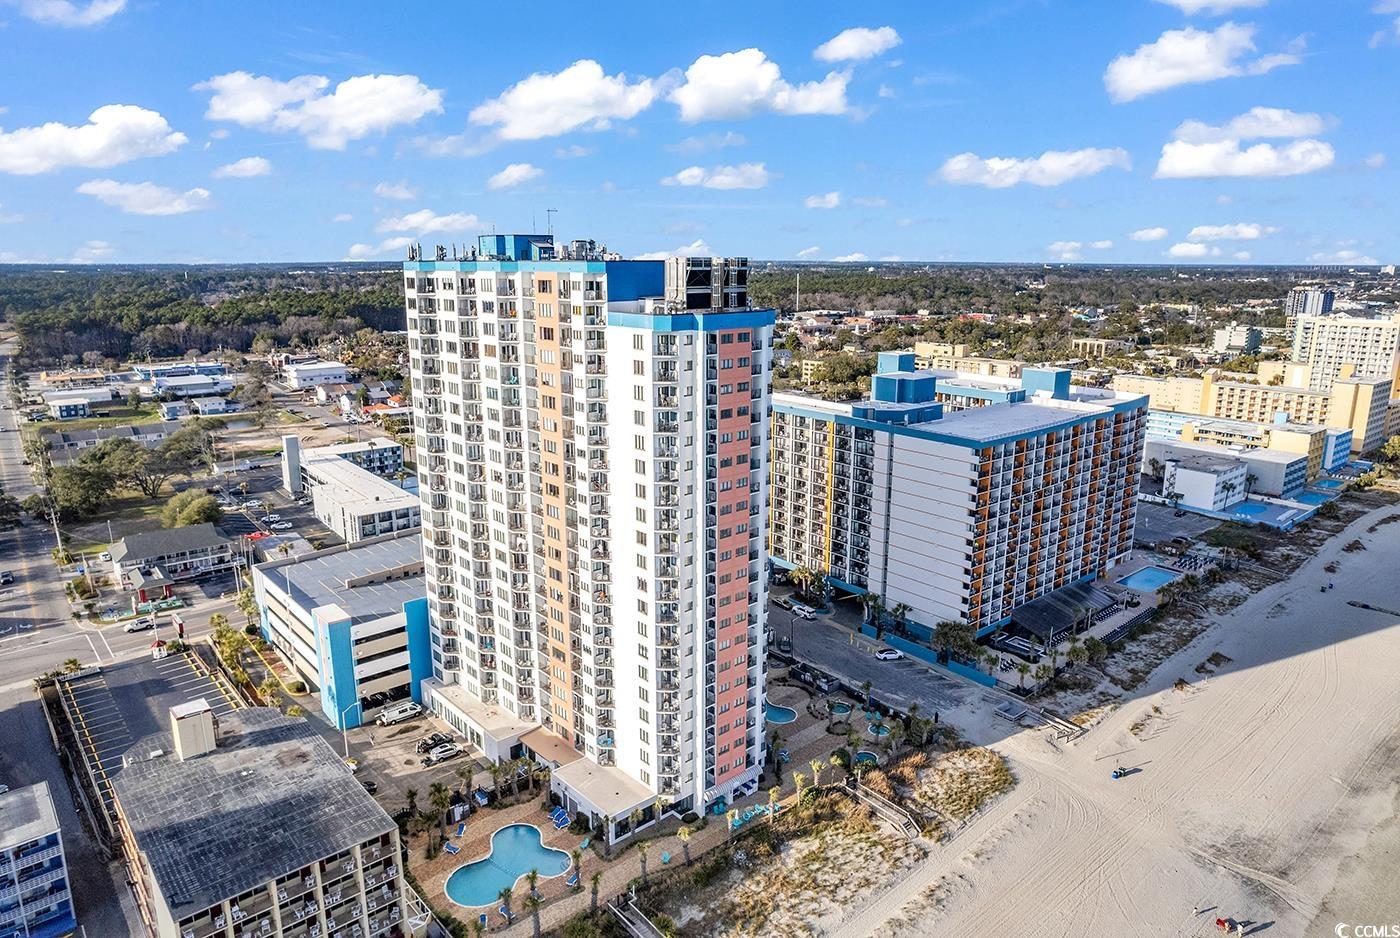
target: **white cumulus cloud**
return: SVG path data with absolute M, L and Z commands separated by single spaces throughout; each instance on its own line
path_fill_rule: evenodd
M 490 189 L 496 190 L 514 187 L 537 178 L 543 174 L 543 170 L 529 163 L 513 163 L 508 165 L 502 170 L 490 177 L 487 184 Z
M 352 244 L 347 251 L 346 260 L 360 260 L 380 258 L 392 252 L 402 250 L 410 244 L 414 243 L 414 239 L 410 237 L 393 237 L 380 242 L 374 245 L 363 243 Z
M 567 147 L 559 147 L 555 149 L 554 154 L 557 159 L 574 159 L 586 157 L 595 152 L 594 148 L 583 146 L 578 144 L 574 144 Z
M 1203 225 L 1194 227 L 1187 236 L 1187 240 L 1193 242 L 1209 242 L 1227 240 L 1255 240 L 1277 232 L 1276 228 L 1255 223 L 1236 223 L 1220 225 Z
M 187 142 L 187 135 L 173 130 L 161 114 L 137 106 L 112 104 L 100 107 L 91 113 L 86 124 L 77 127 L 54 122 L 7 132 L 0 128 L 0 171 L 22 175 L 31 175 L 66 167 L 106 168 L 141 158 L 168 154 Z
M 742 146 L 746 144 L 746 138 L 742 135 L 732 131 L 728 131 L 722 134 L 716 132 L 701 136 L 689 136 L 674 144 L 670 144 L 665 147 L 668 151 L 685 154 L 699 153 L 726 148 L 732 146 Z
M 272 164 L 267 159 L 257 156 L 243 158 L 231 163 L 220 166 L 211 173 L 214 178 L 248 178 L 269 175 L 272 171 Z
M 1386 165 L 1387 159 L 1384 153 L 1380 152 L 1375 152 L 1364 158 L 1363 163 L 1367 168 L 1376 169 L 1382 168 Z
M 98 179 L 80 184 L 75 191 L 81 194 L 91 195 L 107 205 L 117 208 L 127 214 L 162 216 L 182 214 L 199 210 L 209 206 L 212 193 L 202 188 L 193 188 L 182 192 L 149 182 L 125 183 L 109 179 Z
M 947 183 L 1002 188 L 1024 183 L 1040 186 L 1056 186 L 1076 178 L 1095 175 L 1109 168 L 1131 169 L 1131 162 L 1126 149 L 1087 148 L 1075 151 L 1048 151 L 1037 157 L 1025 158 L 993 157 L 984 158 L 974 153 L 964 153 L 947 160 L 939 170 L 939 177 Z
M 404 180 L 397 183 L 380 182 L 372 189 L 375 195 L 382 198 L 407 201 L 417 198 L 419 191 Z
M 115 246 L 104 240 L 88 240 L 74 252 L 71 262 L 80 264 L 95 263 L 113 254 L 116 250 Z
M 1078 241 L 1056 241 L 1046 246 L 1046 251 L 1053 259 L 1061 261 L 1072 261 L 1082 259 L 1083 244 Z
M 10 0 L 24 17 L 39 23 L 64 27 L 87 27 L 101 24 L 126 8 L 126 0 L 89 0 L 85 3 L 72 0 Z
M 662 185 L 676 185 L 689 187 L 698 186 L 714 189 L 757 189 L 765 187 L 770 176 L 764 163 L 744 163 L 736 165 L 725 165 L 708 168 L 697 166 L 691 166 L 661 180 Z
M 1325 264 L 1371 266 L 1378 264 L 1378 260 L 1373 257 L 1351 249 L 1345 249 L 1332 252 L 1321 252 L 1310 255 L 1308 259 L 1310 263 Z
M 1155 175 L 1159 178 L 1255 177 L 1274 177 L 1304 174 L 1327 168 L 1335 161 L 1335 152 L 1329 143 L 1316 140 L 1301 140 L 1282 146 L 1262 143 L 1244 147 L 1236 139 L 1214 143 L 1194 144 L 1183 141 L 1172 141 L 1164 146 Z
M 495 128 L 500 138 L 506 140 L 531 140 L 560 135 L 576 130 L 606 130 L 613 120 L 630 119 L 651 105 L 658 95 L 657 83 L 647 78 L 629 84 L 626 74 L 607 75 L 598 62 L 584 58 L 557 73 L 535 73 L 512 86 L 499 96 L 474 108 L 468 117 L 472 123 Z
M 1253 8 L 1266 6 L 1267 0 L 1159 0 L 1157 1 L 1175 7 L 1187 15 L 1193 15 L 1203 12 L 1215 15 L 1224 14 L 1236 9 Z
M 877 28 L 859 27 L 847 29 L 816 48 L 813 54 L 816 59 L 827 62 L 856 61 L 872 58 L 899 45 L 902 41 L 896 30 L 888 25 Z
M 1161 240 L 1167 237 L 1169 233 L 1168 229 L 1164 227 L 1149 227 L 1136 230 L 1129 235 L 1132 240 L 1142 242 L 1148 242 Z
M 210 120 L 229 122 L 266 131 L 299 133 L 312 148 L 342 150 L 349 142 L 402 125 L 414 123 L 429 113 L 441 113 L 442 92 L 428 87 L 415 75 L 362 75 L 346 79 L 328 91 L 331 81 L 324 76 L 304 75 L 284 81 L 237 71 L 213 77 L 193 87 L 197 90 L 213 92 L 205 115 Z
M 1114 242 L 1111 240 L 1105 239 L 1092 242 L 1089 247 L 1098 250 L 1103 250 L 1110 249 L 1114 246 Z
M 1328 119 L 1316 113 L 1301 113 L 1279 108 L 1255 107 L 1220 126 L 1213 126 L 1197 120 L 1188 120 L 1179 125 L 1173 133 L 1173 139 L 1196 143 L 1217 142 L 1227 140 L 1266 138 L 1297 138 L 1322 134 L 1328 127 Z
M 685 70 L 683 83 L 670 92 L 669 99 L 679 107 L 681 120 L 690 123 L 703 121 L 746 118 L 762 111 L 793 115 L 815 114 L 840 115 L 847 111 L 846 90 L 850 77 L 849 72 L 831 72 L 822 80 L 793 85 L 783 79 L 779 66 L 756 47 L 717 55 L 702 55 Z
M 1228 22 L 1213 30 L 1199 30 L 1191 27 L 1166 31 L 1155 41 L 1138 47 L 1133 53 L 1118 56 L 1107 67 L 1103 79 L 1112 101 L 1122 103 L 1184 84 L 1207 82 L 1228 77 L 1263 74 L 1280 66 L 1296 64 L 1301 61 L 1302 41 L 1296 39 L 1287 52 L 1251 57 L 1257 50 L 1254 42 L 1255 26 Z
M 1220 255 L 1220 249 L 1203 243 L 1187 242 L 1180 242 L 1171 246 L 1166 253 L 1171 258 L 1197 259 L 1209 256 L 1216 256 Z
M 841 204 L 841 195 L 839 191 L 832 191 L 824 194 L 808 196 L 804 201 L 804 207 L 811 209 L 833 209 L 837 207 Z
M 800 259 L 804 259 L 812 257 L 821 252 L 821 248 L 818 246 L 811 246 L 797 251 L 795 256 Z
M 392 232 L 410 232 L 421 234 L 462 231 L 479 227 L 479 222 L 476 214 L 460 213 L 438 214 L 427 208 L 400 216 L 385 217 L 378 222 L 375 230 L 381 233 Z
M 834 262 L 842 263 L 859 262 L 867 261 L 868 257 L 865 253 L 855 252 L 850 254 L 842 255 L 832 258 Z
M 335 223 L 343 223 L 353 221 L 353 215 L 346 213 L 337 213 L 331 220 Z
M 1324 169 L 1335 161 L 1335 152 L 1329 143 L 1315 139 L 1300 139 L 1288 144 L 1258 143 L 1248 146 L 1243 142 L 1255 138 L 1290 138 L 1316 133 L 1326 128 L 1327 120 L 1320 115 L 1294 112 L 1283 109 L 1256 107 L 1220 126 L 1212 126 L 1199 121 L 1187 121 L 1176 127 L 1173 140 L 1164 145 L 1155 174 L 1158 178 L 1271 177 L 1296 175 Z
M 650 252 L 638 255 L 633 259 L 640 260 L 663 260 L 670 256 L 699 257 L 713 256 L 714 253 L 708 244 L 702 239 L 697 239 L 690 243 L 669 251 Z
M 1242 261 L 1248 261 L 1252 259 L 1252 253 L 1247 250 L 1235 251 L 1232 256 L 1235 260 Z

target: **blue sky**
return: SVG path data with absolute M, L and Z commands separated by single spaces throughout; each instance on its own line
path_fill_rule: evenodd
M 1227 263 L 1390 262 L 1399 257 L 1400 128 L 1393 101 L 1400 84 L 1400 0 L 1119 0 L 859 5 L 816 2 L 801 5 L 712 2 L 681 17 L 669 3 L 546 6 L 514 18 L 510 6 L 393 4 L 195 3 L 172 0 L 0 0 L 0 261 L 190 262 L 401 258 L 405 241 L 466 242 L 482 231 L 544 229 L 549 208 L 561 236 L 597 238 L 627 256 L 679 251 L 746 254 L 758 258 Z

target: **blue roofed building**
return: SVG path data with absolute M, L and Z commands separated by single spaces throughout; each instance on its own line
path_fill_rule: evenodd
M 41 782 L 0 794 L 0 936 L 8 938 L 59 938 L 73 933 L 77 928 L 59 822 L 47 783 Z

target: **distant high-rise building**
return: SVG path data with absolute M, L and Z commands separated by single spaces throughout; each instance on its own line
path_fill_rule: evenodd
M 1285 299 L 1285 315 L 1291 319 L 1297 317 L 1326 315 L 1332 311 L 1335 298 L 1334 291 L 1308 286 L 1298 286 L 1290 290 Z
M 914 354 L 883 354 L 869 400 L 842 404 L 799 394 L 775 394 L 772 438 L 770 548 L 775 563 L 815 570 L 839 588 L 880 595 L 887 608 L 904 603 L 910 621 L 929 629 L 942 620 L 965 621 L 981 635 L 1009 622 L 1015 610 L 1055 590 L 1103 575 L 1132 550 L 1139 462 L 1144 440 L 1147 398 L 1071 385 L 1069 370 L 1025 368 L 1017 380 L 945 375 L 914 370 Z
M 1349 377 L 1400 379 L 1400 314 L 1385 318 L 1367 318 L 1344 316 L 1301 315 L 1294 323 L 1292 361 L 1310 366 L 1310 388 L 1327 391 L 1338 378 Z
M 624 261 L 585 240 L 561 247 L 548 235 L 484 236 L 467 260 L 407 261 L 404 273 L 432 635 L 433 677 L 423 682 L 427 704 L 493 760 L 529 751 L 553 766 L 551 785 L 571 812 L 612 819 L 610 837 L 630 832 L 629 813 L 640 808 L 649 821 L 659 798 L 678 811 L 697 810 L 755 787 L 764 756 L 765 472 L 773 311 L 748 307 L 746 258 L 673 258 L 666 261 Z
M 1262 344 L 1263 332 L 1259 327 L 1232 322 L 1225 326 L 1214 330 L 1213 351 L 1220 354 L 1253 354 L 1259 351 Z

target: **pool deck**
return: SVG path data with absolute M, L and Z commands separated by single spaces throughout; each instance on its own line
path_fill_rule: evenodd
M 577 848 L 582 836 L 566 831 L 555 831 L 541 807 L 542 793 L 527 802 L 499 810 L 488 808 L 471 816 L 463 838 L 451 838 L 455 825 L 448 828 L 449 839 L 462 849 L 456 856 L 441 853 L 431 861 L 422 860 L 426 836 L 413 837 L 409 846 L 410 866 L 430 903 L 466 923 L 485 910 L 492 934 L 523 938 L 532 935 L 531 916 L 524 910 L 525 884 L 518 882 L 512 907 L 515 922 L 506 928 L 494 902 L 489 909 L 470 909 L 454 904 L 445 897 L 444 885 L 452 871 L 487 854 L 494 831 L 513 823 L 530 823 L 542 828 L 544 845 L 568 852 Z M 642 869 L 633 838 L 615 844 L 611 859 L 605 859 L 597 843 L 583 853 L 580 887 L 573 891 L 564 886 L 567 874 L 539 881 L 539 893 L 546 903 L 539 912 L 543 932 L 559 928 L 571 917 L 589 906 L 592 875 L 601 872 L 600 903 L 623 891 Z M 781 737 L 780 747 L 790 749 L 791 761 L 780 769 L 782 796 L 786 801 L 794 792 L 792 773 L 796 770 L 811 778 L 808 763 L 846 745 L 844 724 L 837 724 L 837 733 L 828 733 L 826 717 L 817 715 L 825 705 L 822 699 L 797 686 L 769 683 L 768 691 L 770 702 L 797 710 L 797 720 L 775 728 Z M 684 863 L 682 844 L 675 832 L 681 825 L 677 818 L 669 817 L 659 825 L 644 826 L 639 835 L 648 844 L 647 869 L 651 874 L 663 869 L 662 853 L 670 853 L 670 868 Z M 705 827 L 695 831 L 689 843 L 693 860 L 727 840 L 727 818 L 710 816 Z M 755 795 L 739 800 L 734 807 L 767 804 L 767 789 L 777 782 L 769 776 Z M 858 707 L 852 716 L 864 723 Z

